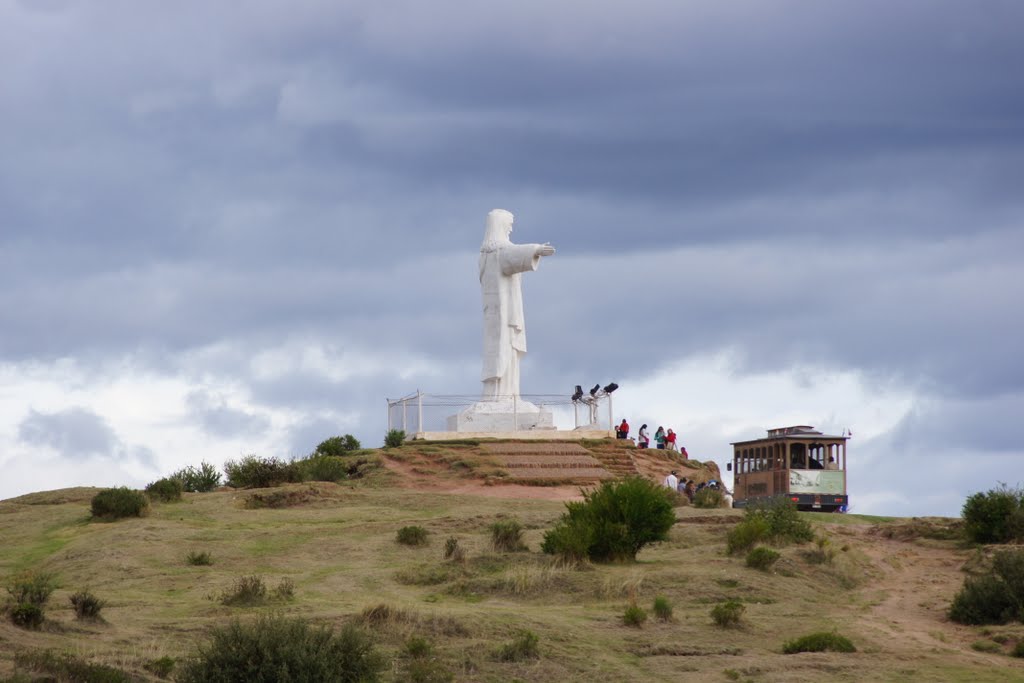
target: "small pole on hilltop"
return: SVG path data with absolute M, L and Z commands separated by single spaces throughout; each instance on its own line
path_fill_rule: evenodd
M 390 432 L 392 428 L 391 408 L 392 406 L 390 399 L 386 399 L 387 405 L 387 419 L 388 431 Z
M 421 432 L 425 431 L 423 427 L 422 397 L 422 395 L 419 389 L 417 389 L 417 396 L 418 412 L 417 417 L 418 423 L 417 432 Z
M 609 392 L 607 395 L 608 401 L 608 406 L 609 432 L 613 429 L 614 422 L 613 413 L 613 409 L 612 396 Z
M 407 408 L 408 402 L 406 398 L 401 399 L 403 411 L 402 412 L 402 430 L 407 432 Z

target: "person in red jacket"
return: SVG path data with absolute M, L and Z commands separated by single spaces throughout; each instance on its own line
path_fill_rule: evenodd
M 616 435 L 618 439 L 627 439 L 629 433 L 630 427 L 625 418 L 624 418 L 619 426 L 618 426 Z
M 666 446 L 669 450 L 676 451 L 676 438 L 677 436 L 670 427 L 667 432 L 666 439 Z

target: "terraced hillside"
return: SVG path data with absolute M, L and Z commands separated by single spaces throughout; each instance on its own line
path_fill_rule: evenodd
M 592 484 L 607 479 L 639 475 L 658 481 L 674 469 L 698 482 L 721 477 L 717 466 L 714 462 L 703 463 L 681 459 L 678 454 L 668 451 L 636 449 L 631 442 L 612 439 L 571 441 L 492 441 L 410 442 L 400 448 L 382 451 L 386 463 L 396 473 L 419 486 L 432 478 L 439 486 L 456 481 L 476 480 L 491 485 L 509 484 L 551 486 L 575 486 Z

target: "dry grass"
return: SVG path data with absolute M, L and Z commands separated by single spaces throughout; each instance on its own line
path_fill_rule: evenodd
M 682 509 L 669 541 L 643 550 L 634 564 L 559 566 L 537 551 L 502 555 L 491 552 L 489 525 L 502 514 L 522 521 L 526 545 L 535 549 L 564 508 L 561 503 L 542 500 L 513 500 L 390 489 L 382 478 L 317 487 L 324 494 L 295 507 L 245 509 L 246 493 L 230 491 L 185 495 L 181 504 L 155 507 L 150 517 L 100 525 L 87 523 L 91 489 L 39 494 L 0 503 L 0 579 L 30 568 L 54 572 L 62 586 L 53 595 L 46 617 L 55 627 L 31 633 L 0 622 L 0 681 L 14 674 L 13 654 L 49 648 L 122 669 L 141 681 L 159 681 L 145 666 L 159 657 L 185 658 L 206 629 L 243 610 L 218 604 L 216 597 L 239 576 L 289 577 L 296 599 L 267 607 L 332 625 L 356 620 L 374 632 L 385 655 L 397 660 L 408 637 L 429 637 L 437 653 L 462 680 L 725 680 L 723 670 L 737 671 L 757 681 L 963 680 L 977 683 L 1021 677 L 1021 660 L 978 654 L 969 647 L 982 635 L 959 636 L 939 620 L 927 630 L 946 634 L 933 648 L 916 647 L 912 663 L 896 651 L 900 642 L 869 619 L 875 594 L 894 588 L 885 582 L 894 569 L 871 566 L 861 549 L 878 540 L 863 533 L 838 536 L 827 515 L 812 522 L 835 538 L 832 564 L 809 565 L 795 550 L 783 549 L 784 576 L 751 571 L 724 553 L 725 535 L 739 517 L 732 511 Z M 856 641 L 860 653 L 784 657 L 779 643 L 812 631 L 829 631 L 837 626 Z M 623 604 L 650 605 L 656 596 L 664 596 L 674 608 L 672 621 L 647 621 L 642 632 L 622 626 Z M 68 597 L 85 584 L 106 600 L 104 623 L 77 622 Z M 540 659 L 504 663 L 492 654 L 525 629 L 538 635 Z M 731 599 L 742 601 L 746 628 L 728 631 L 728 643 L 707 615 L 714 604 Z M 394 542 L 397 529 L 411 525 L 428 527 L 438 542 L 415 551 Z M 201 547 L 216 556 L 216 563 L 198 570 L 182 561 L 184 550 Z M 442 539 L 457 535 L 464 562 L 445 561 Z M 437 444 L 426 447 L 471 456 L 478 448 L 472 444 Z M 847 585 L 849 577 L 869 577 L 863 584 Z M 951 563 L 964 553 L 950 544 Z M 414 456 L 409 445 L 396 450 Z

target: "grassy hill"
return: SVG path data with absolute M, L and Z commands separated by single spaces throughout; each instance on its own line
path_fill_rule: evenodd
M 55 573 L 61 586 L 51 597 L 43 630 L 31 631 L 0 622 L 0 680 L 34 680 L 24 666 L 15 668 L 15 657 L 48 649 L 119 668 L 138 680 L 161 680 L 146 666 L 163 657 L 188 658 L 210 627 L 274 611 L 336 626 L 353 621 L 369 631 L 389 662 L 384 680 L 408 680 L 404 644 L 415 635 L 432 643 L 440 666 L 460 681 L 823 681 L 1024 681 L 1024 661 L 1004 654 L 1024 633 L 1022 625 L 986 629 L 958 626 L 943 615 L 963 579 L 962 567 L 978 552 L 942 538 L 945 522 L 807 514 L 833 556 L 829 562 L 815 544 L 782 547 L 772 572 L 757 571 L 725 553 L 725 534 L 743 516 L 739 511 L 680 508 L 668 542 L 643 549 L 636 563 L 566 568 L 538 551 L 542 537 L 565 509 L 559 500 L 491 496 L 487 485 L 466 493 L 440 493 L 422 485 L 431 476 L 427 467 L 411 489 L 405 477 L 383 474 L 354 482 L 287 485 L 291 507 L 251 509 L 249 490 L 186 495 L 182 503 L 154 504 L 148 517 L 109 522 L 90 521 L 89 500 L 98 489 L 81 488 L 34 494 L 0 503 L 0 578 L 35 568 Z M 852 639 L 858 652 L 783 655 L 783 642 L 812 632 L 834 630 Z M 489 548 L 491 523 L 510 518 L 525 525 L 526 552 L 499 553 Z M 245 607 L 221 603 L 242 577 L 260 576 L 272 596 L 265 605 Z M 68 596 L 84 587 L 106 602 L 101 622 L 76 621 Z M 539 658 L 502 662 L 497 652 L 525 629 L 537 635 Z M 711 608 L 730 598 L 746 607 L 740 627 L 725 629 L 712 622 Z M 428 530 L 428 544 L 416 548 L 396 543 L 396 530 L 413 524 Z M 634 602 L 650 616 L 640 628 L 623 623 L 623 612 Z M 463 563 L 444 560 L 445 541 L 453 536 L 466 553 Z M 668 599 L 673 619 L 659 622 L 650 609 L 657 595 Z M 188 552 L 208 552 L 214 564 L 194 567 L 186 562 Z M 294 585 L 292 600 L 272 595 L 283 582 Z M 398 451 L 395 463 L 405 467 L 422 456 Z M 995 653 L 974 650 L 979 640 L 997 644 Z

